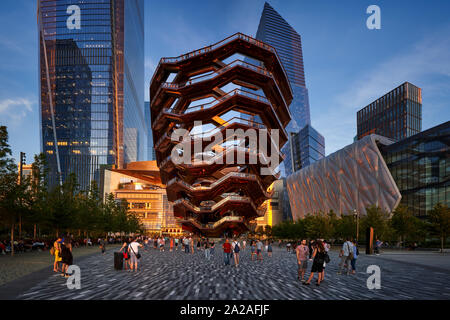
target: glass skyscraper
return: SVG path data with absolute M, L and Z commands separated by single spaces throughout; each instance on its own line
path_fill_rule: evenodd
M 324 138 L 314 128 L 309 125 L 307 125 L 297 133 L 291 133 L 290 143 L 292 144 L 291 147 L 293 157 L 291 166 L 294 172 L 299 170 L 303 167 L 305 167 L 325 157 L 324 150 Z
M 402 195 L 401 204 L 409 207 L 416 216 L 423 217 L 427 216 L 429 211 L 438 203 L 444 204 L 450 207 L 450 121 L 447 122 L 392 144 L 380 147 L 381 152 L 390 171 Z
M 145 117 L 145 121 L 147 133 L 147 161 L 152 161 L 156 160 L 156 156 L 154 147 L 153 146 L 153 137 L 151 123 L 151 115 L 150 102 L 146 101 L 145 104 L 145 111 L 144 113 Z
M 357 138 L 360 139 L 365 136 L 373 133 L 381 135 L 398 141 L 419 133 L 421 131 L 422 117 L 422 94 L 421 89 L 407 82 L 389 92 L 370 104 L 357 112 Z
M 100 165 L 115 165 L 118 169 L 128 162 L 146 159 L 147 134 L 145 130 L 144 113 L 144 0 L 38 0 L 38 11 L 40 75 L 41 145 L 42 150 L 47 156 L 50 168 L 49 181 L 50 188 L 65 180 L 70 173 L 75 173 L 81 188 L 85 189 L 92 180 L 100 180 Z
M 294 98 L 290 106 L 290 111 L 292 119 L 286 129 L 290 138 L 301 131 L 304 127 L 311 125 L 309 100 L 308 91 L 306 87 L 301 39 L 300 35 L 282 18 L 280 14 L 276 11 L 266 2 L 263 10 L 256 36 L 257 39 L 269 44 L 275 48 L 281 60 L 290 82 Z M 309 162 L 303 162 L 301 158 L 293 158 L 300 156 L 301 153 L 314 153 L 306 150 L 293 150 L 291 146 L 300 146 L 291 142 L 286 144 L 282 150 L 286 157 L 284 161 L 280 167 L 282 176 L 286 176 L 297 170 L 292 167 L 292 163 L 297 163 L 301 166 L 299 168 L 307 166 Z M 316 134 L 320 136 L 319 140 L 323 142 L 323 150 L 320 150 L 320 154 L 324 154 L 324 138 L 315 130 Z M 310 132 L 309 130 L 303 133 Z

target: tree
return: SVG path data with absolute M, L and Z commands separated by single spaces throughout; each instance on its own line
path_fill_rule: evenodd
M 389 214 L 377 206 L 374 205 L 367 208 L 365 217 L 361 218 L 361 222 L 362 230 L 366 230 L 369 227 L 373 227 L 376 238 L 382 238 L 389 233 L 389 229 L 388 222 Z
M 445 242 L 450 232 L 450 210 L 448 206 L 437 203 L 434 207 L 429 213 L 429 219 L 431 224 L 432 232 L 440 237 L 441 241 L 441 252 L 443 252 Z
M 335 228 L 333 234 L 335 238 L 344 239 L 350 238 L 354 238 L 356 233 L 356 223 L 355 218 L 354 216 L 349 214 L 350 215 L 343 215 L 338 221 L 335 226 Z
M 398 236 L 400 236 L 402 244 L 403 246 L 405 240 L 413 237 L 418 232 L 417 228 L 419 225 L 419 219 L 413 215 L 411 211 L 407 207 L 403 205 L 399 205 L 394 211 L 390 221 L 390 224 Z
M 18 184 L 18 180 L 17 167 L 11 157 L 12 152 L 8 143 L 8 134 L 6 126 L 0 126 L 0 218 L 6 225 L 10 227 L 11 233 L 11 254 L 14 255 L 14 230 L 18 220 L 18 218 L 26 209 L 22 200 L 25 196 L 26 184 Z

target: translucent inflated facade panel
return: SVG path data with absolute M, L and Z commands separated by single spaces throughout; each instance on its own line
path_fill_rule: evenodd
M 287 184 L 292 214 L 294 220 L 302 218 L 309 214 L 316 214 L 320 212 L 327 213 L 331 210 L 340 215 L 353 214 L 355 209 L 361 215 L 366 215 L 366 208 L 372 205 L 376 205 L 391 213 L 400 202 L 401 196 L 400 192 L 380 152 L 378 144 L 388 145 L 393 142 L 389 139 L 375 135 L 370 135 L 314 163 L 287 177 Z

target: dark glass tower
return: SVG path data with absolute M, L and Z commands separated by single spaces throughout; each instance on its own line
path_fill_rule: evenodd
M 398 141 L 416 134 L 421 131 L 422 114 L 422 96 L 421 89 L 407 82 L 404 83 L 357 112 L 357 136 L 358 140 L 365 136 L 373 133 L 381 135 Z
M 442 124 L 392 144 L 380 147 L 381 152 L 402 196 L 401 203 L 410 208 L 415 215 L 421 217 L 427 216 L 429 212 L 438 203 L 444 204 L 450 207 L 450 121 Z
M 294 98 L 290 106 L 290 111 L 292 118 L 286 130 L 291 138 L 292 134 L 296 134 L 307 125 L 311 125 L 308 90 L 306 86 L 303 59 L 301 36 L 282 18 L 280 14 L 276 11 L 266 2 L 263 10 L 256 36 L 257 39 L 269 44 L 275 48 L 282 62 L 290 83 Z M 292 166 L 292 163 L 300 163 L 300 168 L 306 166 L 310 163 L 303 162 L 301 158 L 294 158 L 305 152 L 310 153 L 305 150 L 292 150 L 293 143 L 289 142 L 282 150 L 286 157 L 281 167 L 282 176 L 286 176 L 296 171 Z M 319 140 L 324 140 L 322 136 Z M 314 131 L 319 135 L 318 131 Z M 326 153 L 323 150 L 322 154 Z
M 38 14 L 40 67 L 41 148 L 47 156 L 50 168 L 49 183 L 51 187 L 63 182 L 70 173 L 75 173 L 82 188 L 86 188 L 92 180 L 100 180 L 100 165 L 115 165 L 120 168 L 124 163 L 143 159 L 147 141 L 144 119 L 144 89 L 143 85 L 144 55 L 143 0 L 38 0 Z
M 145 116 L 145 122 L 147 133 L 147 161 L 152 161 L 156 160 L 156 156 L 154 147 L 153 146 L 153 137 L 151 123 L 151 117 L 150 102 L 146 100 L 145 104 L 145 108 L 144 112 Z
M 314 128 L 309 125 L 307 125 L 297 133 L 291 133 L 291 139 L 290 139 L 292 154 L 293 154 L 291 167 L 292 167 L 294 172 L 299 170 L 303 167 L 305 167 L 325 157 L 324 138 Z

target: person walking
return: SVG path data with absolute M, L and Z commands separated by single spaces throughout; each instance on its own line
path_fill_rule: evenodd
M 161 237 L 160 242 L 160 252 L 166 251 L 165 250 L 165 238 L 163 237 Z
M 170 239 L 170 252 L 174 251 L 173 250 L 174 244 L 174 240 L 172 236 Z
M 226 265 L 230 265 L 230 258 L 232 247 L 230 243 L 229 242 L 228 238 L 226 238 L 225 242 L 222 246 L 224 254 L 224 264 Z
M 214 241 L 211 241 L 210 246 L 210 256 L 214 256 L 215 250 L 215 245 Z
M 358 249 L 356 240 L 353 240 L 353 259 L 351 261 L 352 270 L 352 274 L 356 274 L 356 262 L 359 254 L 359 250 Z
M 209 262 L 210 258 L 210 245 L 208 237 L 205 242 L 204 240 L 204 247 L 205 257 Z
M 179 238 L 178 240 L 177 236 L 174 241 L 175 245 L 175 251 L 177 251 L 178 247 Z
M 243 246 L 242 248 L 245 252 L 246 245 L 246 241 L 244 238 L 243 242 Z
M 322 242 L 324 246 L 326 257 L 328 257 L 329 259 L 328 253 L 331 246 L 323 239 L 321 239 Z M 324 280 L 325 270 L 327 262 L 327 259 L 325 259 L 323 267 L 322 276 L 322 281 L 321 279 L 322 283 Z
M 291 251 L 291 242 L 288 242 L 286 245 L 287 252 L 290 253 Z
M 261 260 L 263 260 L 262 253 L 263 248 L 263 244 L 259 238 L 256 244 L 256 250 L 257 260 L 263 261 Z
M 233 250 L 234 256 L 235 267 L 239 267 L 239 257 L 240 247 L 239 243 L 236 238 L 236 240 L 234 242 Z
M 339 255 L 341 259 L 341 261 L 339 265 L 339 269 L 338 274 L 342 274 L 342 269 L 344 268 L 344 264 L 347 268 L 347 275 L 351 274 L 350 273 L 351 267 L 351 261 L 353 258 L 353 245 L 349 238 L 346 238 L 346 240 L 343 245 Z
M 186 236 L 184 239 L 184 245 L 185 253 L 189 253 L 187 254 L 191 253 L 189 251 L 189 240 Z
M 253 259 L 256 254 L 256 244 L 254 240 L 252 239 L 250 243 L 251 251 L 251 261 L 253 261 Z
M 136 272 L 138 267 L 138 260 L 140 256 L 139 251 L 139 247 L 142 247 L 142 245 L 135 240 L 137 239 L 135 239 L 129 244 L 128 249 L 130 256 L 130 267 L 132 272 L 134 266 L 135 273 Z
M 191 237 L 189 237 L 189 242 L 191 254 L 194 254 L 194 239 Z
M 101 238 L 99 241 L 99 245 L 102 253 L 104 256 L 106 249 L 106 243 L 105 239 Z
M 296 247 L 296 254 L 298 265 L 298 280 L 300 280 L 305 283 L 304 277 L 307 267 L 309 250 L 308 246 L 306 244 L 306 240 L 302 240 L 300 244 Z
M 268 241 L 267 247 L 267 251 L 268 257 L 272 257 L 272 250 L 273 252 L 272 245 L 272 241 Z
M 312 260 L 312 256 L 314 248 L 314 240 L 311 240 L 309 243 L 308 248 L 309 246 L 309 260 Z
M 197 239 L 197 252 L 199 252 L 201 248 L 201 239 Z
M 313 261 L 313 266 L 312 264 L 311 272 L 309 278 L 306 282 L 302 283 L 305 285 L 310 285 L 310 283 L 313 278 L 315 273 L 318 273 L 318 279 L 316 285 L 320 287 L 320 283 L 322 280 L 323 270 L 323 266 L 325 259 L 325 249 L 323 244 L 321 240 L 317 240 L 315 244 L 315 248 L 314 248 L 312 257 Z

